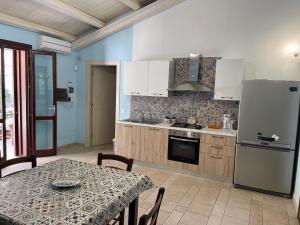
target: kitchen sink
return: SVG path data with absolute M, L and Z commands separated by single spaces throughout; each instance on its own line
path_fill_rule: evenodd
M 147 119 L 142 121 L 129 119 L 126 119 L 121 121 L 128 122 L 137 123 L 146 124 L 155 125 L 161 123 L 161 121 L 153 120 L 147 120 Z

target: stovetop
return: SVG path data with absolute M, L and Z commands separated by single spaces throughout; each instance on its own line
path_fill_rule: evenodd
M 185 123 L 176 123 L 171 126 L 173 127 L 186 128 L 193 129 L 197 129 L 199 130 L 203 128 L 204 127 L 198 124 L 193 125 Z

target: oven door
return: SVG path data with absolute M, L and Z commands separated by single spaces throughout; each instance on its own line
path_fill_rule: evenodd
M 199 163 L 199 150 L 200 140 L 198 139 L 188 138 L 184 137 L 172 136 L 170 134 L 169 138 L 168 153 L 168 159 L 170 160 L 187 163 L 198 165 Z

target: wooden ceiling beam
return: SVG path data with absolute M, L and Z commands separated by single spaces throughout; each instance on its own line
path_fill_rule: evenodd
M 178 4 L 186 0 L 158 0 L 134 12 L 129 15 L 115 21 L 103 27 L 78 39 L 72 43 L 72 48 L 77 49 L 82 48 L 88 45 L 96 42 L 112 34 L 128 27 L 134 24 L 153 16 Z
M 137 10 L 141 8 L 141 4 L 136 0 L 117 0 L 124 4 L 130 8 L 134 10 Z
M 86 13 L 74 7 L 59 0 L 31 0 L 50 8 L 72 17 L 76 19 L 91 25 L 98 28 L 103 28 L 101 27 L 105 26 L 105 22 Z
M 45 26 L 22 19 L 4 14 L 2 13 L 0 13 L 0 22 L 6 24 L 14 26 L 28 30 L 39 33 L 48 34 L 49 34 L 56 37 L 61 38 L 68 41 L 73 41 L 77 38 L 74 35 L 61 31 Z

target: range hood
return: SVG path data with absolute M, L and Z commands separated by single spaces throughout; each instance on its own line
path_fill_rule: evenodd
M 212 92 L 212 89 L 211 89 L 204 84 L 203 85 L 199 79 L 200 61 L 200 57 L 198 56 L 194 57 L 190 57 L 189 67 L 189 71 L 188 72 L 187 77 L 185 80 L 177 82 L 175 80 L 175 82 L 174 86 L 168 89 L 170 91 L 185 91 L 204 92 Z

